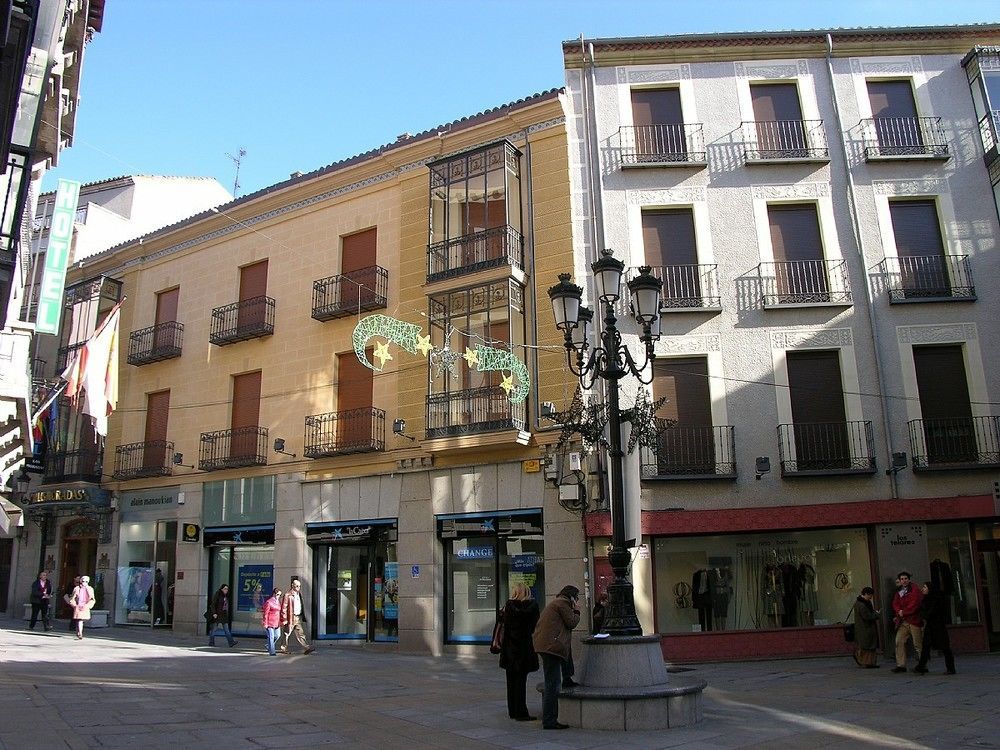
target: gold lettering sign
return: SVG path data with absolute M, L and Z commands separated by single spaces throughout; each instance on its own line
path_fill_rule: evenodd
M 46 503 L 69 502 L 84 502 L 90 500 L 89 490 L 84 489 L 59 489 L 61 490 L 41 491 L 37 491 L 29 495 L 30 502 L 34 504 Z

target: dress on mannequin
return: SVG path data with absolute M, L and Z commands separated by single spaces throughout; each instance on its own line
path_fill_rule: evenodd
M 699 569 L 694 574 L 692 580 L 692 602 L 697 611 L 702 632 L 712 631 L 713 627 L 712 616 L 713 612 L 710 585 L 710 577 L 708 569 Z

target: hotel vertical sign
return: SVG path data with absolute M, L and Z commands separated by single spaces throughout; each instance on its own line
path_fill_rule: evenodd
M 45 260 L 45 266 L 39 296 L 36 321 L 36 332 L 54 335 L 58 333 L 63 301 L 67 264 L 72 243 L 73 227 L 80 191 L 81 182 L 59 179 L 57 188 Z

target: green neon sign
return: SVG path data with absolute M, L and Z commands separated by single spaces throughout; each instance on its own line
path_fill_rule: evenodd
M 55 335 L 58 333 L 63 301 L 67 265 L 72 244 L 73 226 L 79 198 L 81 182 L 59 179 L 57 188 L 54 207 L 46 252 L 45 265 L 39 296 L 36 321 L 36 332 Z

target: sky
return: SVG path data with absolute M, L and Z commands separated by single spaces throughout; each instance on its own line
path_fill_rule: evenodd
M 237 158 L 242 148 L 238 195 L 245 195 L 287 179 L 292 171 L 308 172 L 394 141 L 404 131 L 415 134 L 564 84 L 561 43 L 569 39 L 691 33 L 1000 22 L 1000 4 L 993 0 L 864 0 L 712 0 L 363 0 L 107 0 L 103 28 L 86 48 L 74 144 L 45 177 L 44 190 L 53 190 L 58 177 L 90 182 L 131 174 L 214 177 L 233 193 Z

